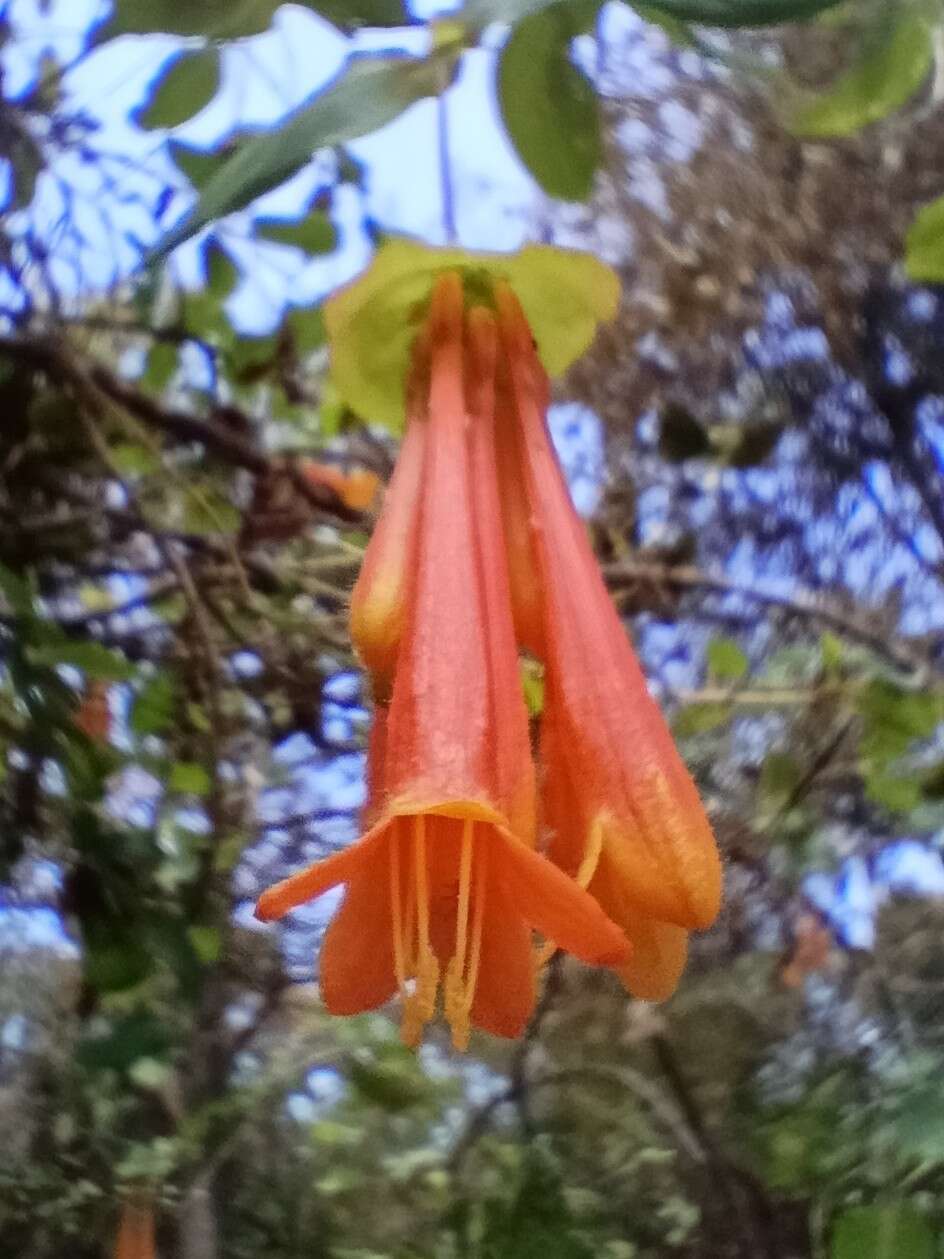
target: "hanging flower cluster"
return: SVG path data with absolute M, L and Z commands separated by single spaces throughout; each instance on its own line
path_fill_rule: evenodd
M 369 753 L 369 793 L 364 834 L 357 844 L 277 884 L 261 896 L 256 914 L 268 921 L 337 885 L 345 884 L 343 905 L 327 931 L 319 962 L 322 994 L 328 1009 L 345 1015 L 376 1007 L 400 992 L 406 1042 L 416 1043 L 440 1000 L 457 1048 L 465 1048 L 471 1024 L 505 1037 L 520 1034 L 534 1006 L 536 962 L 557 946 L 590 963 L 613 966 L 634 994 L 656 1000 L 672 992 L 684 964 L 688 931 L 711 924 L 720 899 L 720 864 L 705 812 L 639 668 L 572 503 L 547 430 L 548 379 L 520 304 L 506 280 L 446 267 L 433 276 L 405 378 L 406 426 L 399 459 L 351 601 L 351 633 L 372 682 L 376 710 Z M 533 753 L 518 656 L 524 650 L 543 663 L 545 684 L 536 758 Z M 536 954 L 534 931 L 548 943 Z

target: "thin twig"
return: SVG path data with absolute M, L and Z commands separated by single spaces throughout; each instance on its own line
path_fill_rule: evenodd
M 437 110 L 437 136 L 444 232 L 448 244 L 453 245 L 458 242 L 455 201 L 450 156 L 448 110 L 446 90 L 442 90 L 436 98 Z
M 646 581 L 680 589 L 702 589 L 725 595 L 734 595 L 764 606 L 780 609 L 787 614 L 818 622 L 848 639 L 862 644 L 900 670 L 923 677 L 929 672 L 930 661 L 889 642 L 887 638 L 814 594 L 801 590 L 789 595 L 739 583 L 721 575 L 708 573 L 693 566 L 677 566 L 641 563 L 630 560 L 607 566 L 604 571 L 609 586 L 617 592 L 634 582 Z

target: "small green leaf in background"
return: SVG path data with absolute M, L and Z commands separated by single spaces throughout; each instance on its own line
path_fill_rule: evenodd
M 285 320 L 285 327 L 290 331 L 294 350 L 299 357 L 308 354 L 324 346 L 327 334 L 322 306 L 297 307 L 288 313 Z M 329 386 L 326 382 L 325 389 Z
M 503 122 L 521 161 L 546 193 L 561 200 L 584 201 L 590 196 L 595 173 L 602 160 L 602 140 L 597 96 L 593 85 L 569 57 L 570 42 L 576 33 L 572 0 L 568 0 L 518 22 L 500 54 L 498 70 L 498 96 Z
M 289 179 L 309 161 L 317 150 L 365 135 L 393 120 L 414 102 L 439 93 L 454 61 L 455 51 L 445 50 L 424 59 L 395 54 L 352 56 L 337 76 L 307 103 L 295 110 L 282 124 L 270 130 L 231 138 L 232 155 L 210 176 L 200 190 L 199 202 L 157 246 L 153 258 L 163 257 L 209 223 L 248 206 L 252 201 Z
M 34 610 L 33 593 L 28 581 L 0 563 L 0 594 L 13 612 L 18 616 L 30 617 Z
M 647 0 L 644 4 L 632 6 L 646 21 L 663 26 L 670 34 L 681 33 L 678 23 L 693 23 L 724 28 L 750 28 L 804 21 L 845 4 L 848 0 Z M 508 22 L 513 24 L 530 15 L 540 12 L 563 0 L 467 0 L 461 14 L 471 29 L 479 30 L 490 22 Z M 569 0 L 577 6 L 586 0 Z
M 645 6 L 648 10 L 657 11 L 678 20 L 725 28 L 748 28 L 804 21 L 843 4 L 848 0 L 658 0 Z M 651 14 L 647 20 L 654 20 Z
M 936 1247 L 931 1227 L 923 1214 L 908 1201 L 847 1208 L 835 1222 L 830 1259 L 934 1259 Z
M 921 1087 L 910 1092 L 899 1109 L 894 1126 L 896 1142 L 901 1153 L 906 1157 L 922 1165 L 944 1163 L 944 1100 L 938 1087 Z
M 873 766 L 867 766 L 865 773 L 865 794 L 869 800 L 893 813 L 908 814 L 917 808 L 921 800 L 921 783 L 915 775 L 898 772 L 892 773 Z
M 401 0 L 295 0 L 304 7 L 310 9 L 342 29 L 348 31 L 364 27 L 393 27 L 407 24 L 410 20 Z
M 179 0 L 116 0 L 113 14 L 101 32 L 101 37 L 110 38 L 123 34 L 145 34 L 161 32 L 187 36 L 203 35 L 215 38 L 232 38 L 255 35 L 268 30 L 274 13 L 282 0 L 204 0 L 198 4 L 184 3 Z
M 639 17 L 651 24 L 657 26 L 665 32 L 674 43 L 681 47 L 690 47 L 697 46 L 697 42 L 690 28 L 689 24 L 661 10 L 655 5 L 638 3 L 633 6 Z
M 256 221 L 255 234 L 261 240 L 298 248 L 310 254 L 322 254 L 331 252 L 337 245 L 337 231 L 328 214 L 320 210 L 313 210 L 298 222 L 270 219 L 260 219 Z
M 92 641 L 76 641 L 64 639 L 62 641 L 32 645 L 27 648 L 27 656 L 32 664 L 49 666 L 66 665 L 81 669 L 87 677 L 105 681 L 125 681 L 134 676 L 134 666 L 124 657 L 100 643 Z
M 128 1073 L 130 1079 L 137 1087 L 149 1091 L 156 1091 L 162 1088 L 167 1082 L 171 1074 L 171 1066 L 165 1061 L 155 1057 L 143 1057 L 135 1060 L 129 1068 Z
M 183 497 L 183 525 L 186 532 L 198 535 L 233 534 L 239 530 L 242 520 L 240 512 L 215 488 L 207 484 L 194 484 L 187 487 Z
M 168 147 L 172 161 L 185 176 L 195 189 L 200 190 L 209 180 L 229 159 L 231 155 L 230 145 L 224 145 L 217 149 L 198 149 L 176 140 L 170 140 Z
M 731 704 L 724 702 L 696 702 L 686 706 L 679 711 L 672 724 L 674 733 L 679 737 L 687 737 L 709 732 L 718 728 L 729 720 L 732 711 Z
M 12 178 L 11 202 L 4 209 L 23 209 L 32 203 L 37 179 L 45 164 L 43 151 L 27 129 L 24 122 L 20 122 L 5 139 L 6 151 L 4 155 L 10 163 Z
M 786 751 L 774 750 L 767 754 L 762 765 L 759 783 L 759 792 L 765 808 L 769 812 L 775 812 L 783 808 L 793 795 L 801 780 L 801 769 L 795 757 Z
M 710 642 L 707 649 L 707 661 L 710 672 L 716 679 L 724 681 L 737 681 L 746 674 L 749 664 L 747 656 L 734 640 L 726 637 L 717 637 Z
M 221 954 L 222 944 L 221 934 L 218 928 L 204 925 L 192 925 L 187 932 L 187 937 L 199 961 L 205 965 L 211 965 L 218 961 Z
M 173 764 L 168 779 L 167 786 L 168 792 L 203 796 L 207 795 L 211 788 L 211 779 L 205 768 L 200 763 L 179 761 Z
M 165 673 L 158 673 L 143 686 L 132 703 L 129 720 L 131 731 L 140 736 L 162 733 L 170 724 L 174 715 L 176 700 L 175 687 L 172 677 Z
M 944 283 L 944 196 L 922 208 L 909 229 L 906 239 L 905 266 L 910 279 L 917 282 Z
M 204 259 L 207 291 L 220 302 L 225 301 L 234 290 L 239 279 L 240 271 L 228 253 L 215 238 L 211 236 L 204 251 Z
M 908 101 L 925 82 L 933 64 L 933 47 L 931 31 L 924 17 L 914 12 L 904 12 L 889 30 L 885 26 L 870 44 L 861 60 L 839 79 L 832 89 L 796 109 L 791 122 L 792 129 L 800 136 L 813 139 L 846 136 L 882 119 Z
M 915 740 L 930 738 L 944 715 L 941 696 L 937 692 L 906 689 L 884 679 L 875 678 L 865 687 L 858 697 L 857 706 L 863 721 L 861 749 L 864 756 L 887 763 L 903 755 Z
M 687 407 L 675 402 L 669 402 L 661 410 L 659 416 L 659 454 L 670 462 L 682 462 L 691 458 L 703 457 L 711 453 L 712 446 L 708 432 Z
M 209 103 L 217 93 L 221 78 L 220 53 L 214 47 L 196 51 L 183 50 L 177 53 L 165 63 L 156 81 L 152 84 L 149 97 L 133 114 L 134 120 L 144 130 L 175 127 L 193 117 Z
M 168 342 L 158 341 L 149 350 L 140 383 L 159 394 L 169 383 L 177 369 L 179 356 L 178 347 Z M 125 470 L 116 464 L 117 471 Z

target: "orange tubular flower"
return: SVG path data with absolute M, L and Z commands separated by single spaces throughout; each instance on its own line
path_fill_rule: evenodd
M 370 674 L 378 701 L 389 699 L 405 620 L 410 573 L 414 561 L 413 546 L 416 538 L 427 430 L 424 352 L 424 338 L 420 337 L 414 356 L 414 373 L 409 390 L 407 427 L 380 517 L 371 537 L 351 599 L 350 623 L 353 642 Z
M 457 1048 L 466 1046 L 470 1023 L 506 1037 L 520 1034 L 535 1003 L 531 929 L 585 960 L 610 965 L 626 962 L 631 945 L 591 896 L 533 848 L 535 784 L 511 613 L 495 467 L 492 391 L 496 350 L 494 325 L 488 313 L 473 311 L 464 330 L 463 285 L 454 272 L 436 281 L 420 358 L 414 365 L 406 470 L 387 495 L 385 536 L 372 545 L 371 570 L 361 579 L 358 644 L 377 680 L 392 681 L 389 709 L 374 749 L 370 830 L 350 848 L 283 881 L 261 896 L 256 914 L 269 920 L 341 883 L 346 887 L 343 905 L 326 933 L 320 964 L 322 999 L 334 1013 L 351 1014 L 378 1006 L 399 990 L 404 1002 L 403 1038 L 414 1044 L 433 1012 L 442 977 L 443 1003 Z M 406 505 L 404 483 L 415 485 L 415 507 Z
M 550 856 L 565 870 L 586 885 L 609 915 L 623 926 L 634 945 L 634 954 L 619 970 L 631 992 L 651 1000 L 670 996 L 684 965 L 688 930 L 709 926 L 719 910 L 721 879 L 720 859 L 702 803 L 655 703 L 601 576 L 585 530 L 574 509 L 546 427 L 547 378 L 535 352 L 532 335 L 516 298 L 506 285 L 498 285 L 496 295 L 501 340 L 512 389 L 497 423 L 508 434 L 514 475 L 504 468 L 506 511 L 521 513 L 508 499 L 509 492 L 526 501 L 533 549 L 531 567 L 512 561 L 513 580 L 531 583 L 515 606 L 543 606 L 543 648 L 546 676 L 541 755 L 544 770 L 543 821 L 551 835 Z
M 123 1207 L 114 1252 L 114 1259 L 155 1259 L 155 1222 L 153 1207 L 145 1202 L 126 1202 Z

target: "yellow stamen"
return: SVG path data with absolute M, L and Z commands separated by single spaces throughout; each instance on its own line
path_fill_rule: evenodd
M 602 817 L 597 817 L 592 824 L 585 852 L 576 876 L 576 882 L 585 891 L 597 870 L 602 851 L 604 838 L 604 825 Z
M 459 878 L 455 950 L 447 968 L 444 996 L 445 1015 L 453 1033 L 453 1041 L 457 1049 L 465 1049 L 468 1039 L 468 1020 L 466 1012 L 466 996 L 463 974 L 465 968 L 468 928 L 474 824 L 470 818 L 463 821 Z
M 413 836 L 414 874 L 416 903 L 417 949 L 415 971 L 415 989 L 405 1003 L 400 1035 L 406 1044 L 414 1046 L 419 1042 L 423 1027 L 434 1015 L 439 979 L 439 965 L 430 944 L 429 931 L 429 896 L 426 861 L 425 816 L 420 814 L 413 818 Z
M 406 953 L 404 937 L 404 923 L 403 906 L 401 901 L 400 846 L 399 826 L 395 822 L 390 842 L 390 872 L 394 968 L 398 989 L 402 998 L 406 997 Z
M 574 880 L 581 889 L 587 889 L 598 867 L 603 848 L 604 836 L 604 825 L 602 817 L 597 817 L 591 826 L 584 854 Z M 534 960 L 536 969 L 541 970 L 555 953 L 557 946 L 553 941 L 547 941 L 535 951 Z
M 482 844 L 477 863 L 474 910 L 471 937 L 471 945 L 466 984 L 466 1009 L 470 1010 L 473 1002 L 480 964 L 486 890 L 487 861 L 489 848 L 488 844 Z

